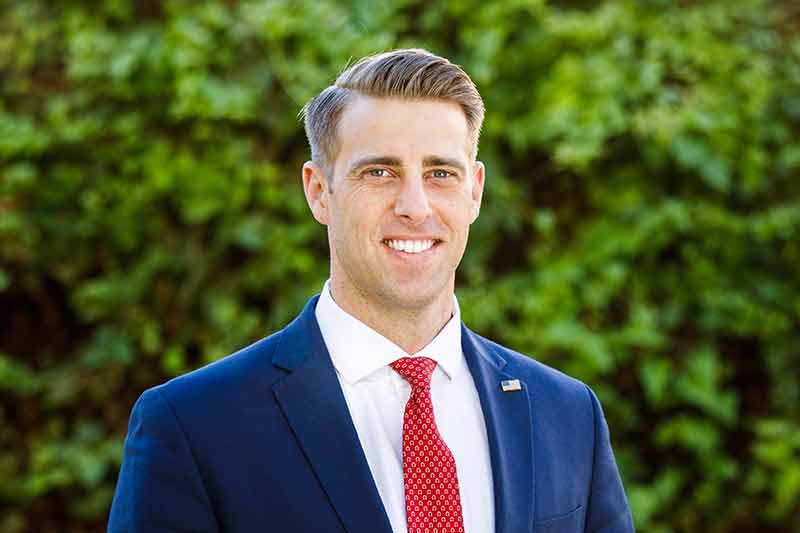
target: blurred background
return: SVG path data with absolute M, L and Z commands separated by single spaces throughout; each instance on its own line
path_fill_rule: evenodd
M 114 488 L 130 409 L 142 390 L 214 360 L 281 328 L 322 285 L 328 268 L 325 230 L 311 218 L 301 192 L 300 168 L 309 153 L 297 112 L 349 62 L 369 53 L 410 46 L 427 48 L 462 65 L 478 85 L 488 109 L 479 155 L 489 169 L 484 205 L 459 273 L 457 291 L 465 320 L 473 329 L 590 383 L 603 402 L 637 527 L 644 532 L 800 532 L 800 4 L 794 0 L 445 1 L 115 0 L 93 1 L 3 1 L 0 14 L 0 532 L 103 531 Z

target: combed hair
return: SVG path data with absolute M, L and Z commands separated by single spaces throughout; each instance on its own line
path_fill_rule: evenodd
M 330 181 L 332 177 L 333 164 L 340 148 L 337 129 L 342 112 L 350 100 L 357 94 L 374 97 L 391 97 L 405 99 L 438 99 L 459 104 L 464 113 L 471 137 L 472 158 L 477 155 L 477 146 L 484 115 L 484 105 L 475 85 L 462 68 L 441 57 L 422 49 L 401 49 L 365 57 L 342 72 L 332 85 L 322 91 L 305 105 L 301 111 L 313 161 L 320 165 Z

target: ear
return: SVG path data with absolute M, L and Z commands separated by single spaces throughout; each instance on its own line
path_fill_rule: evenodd
M 482 161 L 476 161 L 474 167 L 472 179 L 471 197 L 473 204 L 473 211 L 471 223 L 475 221 L 479 215 L 485 181 L 485 167 Z
M 329 214 L 328 210 L 330 189 L 328 181 L 321 168 L 318 164 L 312 161 L 307 161 L 302 168 L 302 175 L 305 197 L 315 219 L 323 225 L 327 225 L 329 221 Z

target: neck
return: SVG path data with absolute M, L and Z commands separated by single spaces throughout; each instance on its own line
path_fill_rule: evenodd
M 413 306 L 395 306 L 368 298 L 362 293 L 342 283 L 338 283 L 332 279 L 330 283 L 331 295 L 336 303 L 346 312 L 402 348 L 406 353 L 413 355 L 429 344 L 450 319 L 454 311 L 452 290 L 443 294 L 425 305 Z

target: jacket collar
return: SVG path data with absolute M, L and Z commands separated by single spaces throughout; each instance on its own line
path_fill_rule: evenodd
M 534 480 L 532 398 L 527 384 L 509 371 L 507 361 L 493 344 L 473 332 L 462 324 L 462 348 L 479 396 L 487 431 L 491 460 L 495 502 L 496 533 L 505 533 L 529 531 L 533 523 L 534 511 Z M 500 382 L 516 379 L 520 382 L 521 390 L 504 392 Z
M 314 315 L 317 297 L 313 297 L 308 303 L 300 315 L 284 329 L 273 357 L 273 364 L 289 372 L 284 378 L 273 385 L 273 392 L 299 445 L 302 449 L 346 531 L 353 533 L 383 532 L 391 533 L 391 526 L 374 482 L 337 378 Z

